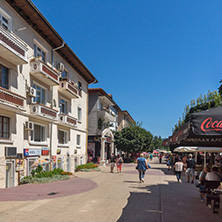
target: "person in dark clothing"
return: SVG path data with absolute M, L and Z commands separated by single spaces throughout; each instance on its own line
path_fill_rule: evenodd
M 110 173 L 114 173 L 114 169 L 116 160 L 116 156 L 115 158 L 114 152 L 111 156 L 109 163 L 110 161 Z
M 187 176 L 187 181 L 189 184 L 190 180 L 190 177 L 192 177 L 192 179 L 191 183 L 194 183 L 195 165 L 195 161 L 192 157 L 192 154 L 190 154 L 189 153 L 188 158 L 186 162 L 187 168 L 186 172 Z

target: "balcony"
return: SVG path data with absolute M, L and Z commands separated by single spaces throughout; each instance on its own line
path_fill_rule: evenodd
M 3 58 L 16 65 L 28 64 L 28 59 L 27 57 L 28 55 L 28 49 L 26 44 L 17 36 L 13 33 L 7 30 L 5 30 L 1 25 L 0 28 L 0 53 Z
M 24 104 L 25 98 L 8 90 L 4 88 L 0 87 L 0 107 L 5 107 L 1 105 L 3 105 L 7 106 L 7 109 L 12 110 L 19 110 L 17 109 L 24 111 Z
M 71 99 L 79 98 L 78 92 L 79 92 L 78 88 L 73 84 L 75 83 L 72 83 L 68 80 L 70 79 L 66 79 L 60 78 L 59 84 L 60 83 L 59 89 L 58 89 L 60 93 Z
M 58 111 L 48 107 L 42 104 L 31 104 L 30 108 L 30 112 L 32 115 L 44 120 L 58 120 Z
M 66 126 L 75 127 L 77 126 L 77 119 L 66 114 L 59 114 L 59 123 Z
M 115 122 L 116 120 L 116 116 L 109 111 L 109 109 L 101 109 L 103 110 L 99 110 L 98 113 L 98 117 L 105 120 L 109 122 Z
M 30 74 L 37 78 L 41 81 L 45 83 L 50 86 L 54 86 L 59 85 L 59 79 L 60 73 L 56 70 L 43 62 L 42 60 L 38 59 L 32 59 L 30 62 L 31 70 Z

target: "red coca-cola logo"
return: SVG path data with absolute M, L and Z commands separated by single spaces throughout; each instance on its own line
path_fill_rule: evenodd
M 222 131 L 222 120 L 218 121 L 219 120 L 213 120 L 212 117 L 210 117 L 206 118 L 202 123 L 201 126 L 201 130 L 205 132 L 210 131 Z

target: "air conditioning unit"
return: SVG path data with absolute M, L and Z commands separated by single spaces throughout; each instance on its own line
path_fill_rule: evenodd
M 36 89 L 32 87 L 29 87 L 28 91 L 28 95 L 32 97 L 36 97 Z
M 17 157 L 17 147 L 5 147 L 5 156 L 8 157 Z
M 64 68 L 64 64 L 62 63 L 58 63 L 58 70 L 61 72 L 63 72 L 65 67 Z
M 34 123 L 29 121 L 26 121 L 25 124 L 25 130 L 33 130 L 34 128 Z

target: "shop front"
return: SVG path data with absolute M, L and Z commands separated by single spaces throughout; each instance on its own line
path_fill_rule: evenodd
M 39 159 L 41 155 L 41 149 L 31 149 L 27 148 L 29 149 L 24 149 L 24 157 L 26 161 L 26 175 L 29 176 L 30 176 L 33 169 L 33 165 L 37 162 L 41 160 Z

